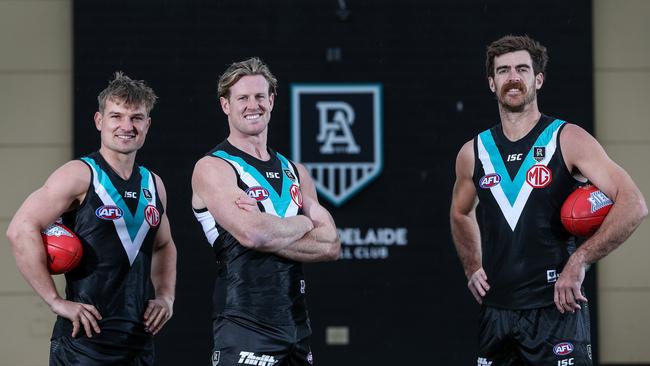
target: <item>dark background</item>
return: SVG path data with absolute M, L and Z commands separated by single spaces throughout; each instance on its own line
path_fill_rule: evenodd
M 178 0 L 134 1 L 74 1 L 74 48 L 75 152 L 78 156 L 98 149 L 98 136 L 91 119 L 97 108 L 96 97 L 117 69 L 134 78 L 147 80 L 161 98 L 152 113 L 153 124 L 144 148 L 138 153 L 138 160 L 164 178 L 169 197 L 168 212 L 178 250 L 178 283 L 174 317 L 156 339 L 158 365 L 208 365 L 211 352 L 211 290 L 215 271 L 212 252 L 190 210 L 190 179 L 194 161 L 227 136 L 227 122 L 217 103 L 216 88 L 218 76 L 232 62 L 256 55 L 268 63 L 280 83 L 269 134 L 269 146 L 290 155 L 289 85 L 293 83 L 380 83 L 383 89 L 383 173 L 339 208 L 323 203 L 332 213 L 339 227 L 375 228 L 408 227 L 408 245 L 391 251 L 386 260 L 349 260 L 304 266 L 309 283 L 308 298 L 314 331 L 312 346 L 316 365 L 475 365 L 477 306 L 470 294 L 451 240 L 448 215 L 456 154 L 462 144 L 484 129 L 498 123 L 497 107 L 485 81 L 485 45 L 507 33 L 528 34 L 549 48 L 550 58 L 545 85 L 538 97 L 541 111 L 593 130 L 591 1 L 576 1 L 346 1 L 348 17 L 341 17 L 338 0 L 306 1 L 231 0 L 221 1 Z M 325 345 L 325 326 L 349 326 L 351 343 L 347 346 Z M 597 325 L 593 269 L 588 276 L 593 328 Z

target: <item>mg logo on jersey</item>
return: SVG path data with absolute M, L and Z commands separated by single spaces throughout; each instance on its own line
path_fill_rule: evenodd
M 291 85 L 292 131 L 292 160 L 303 163 L 313 178 L 317 189 L 320 194 L 335 205 L 340 206 L 380 174 L 383 165 L 382 154 L 381 85 L 377 84 L 343 85 L 329 84 Z
M 497 185 L 501 182 L 501 177 L 499 174 L 495 173 L 491 173 L 484 176 L 479 180 L 479 186 L 484 189 L 488 189 Z
M 120 219 L 123 215 L 123 211 L 119 207 L 112 205 L 105 205 L 96 209 L 95 213 L 98 218 L 105 220 L 115 220 Z
M 145 219 L 147 222 L 151 227 L 155 227 L 159 225 L 160 221 L 160 214 L 156 207 L 152 205 L 149 205 L 145 207 L 144 214 Z
M 266 188 L 259 186 L 255 186 L 253 187 L 249 187 L 246 191 L 249 197 L 253 198 L 258 201 L 262 201 L 268 198 L 269 198 L 269 192 Z
M 303 202 L 303 200 L 301 192 L 298 186 L 294 184 L 290 187 L 290 194 L 293 201 L 299 208 L 302 208 Z
M 552 180 L 552 174 L 550 170 L 546 166 L 542 165 L 534 165 L 526 172 L 526 180 L 528 184 L 534 188 L 543 188 L 549 185 Z
M 563 356 L 567 355 L 573 352 L 574 348 L 575 347 L 571 344 L 573 343 L 566 342 L 561 342 L 563 343 L 556 344 L 553 348 L 554 355 Z

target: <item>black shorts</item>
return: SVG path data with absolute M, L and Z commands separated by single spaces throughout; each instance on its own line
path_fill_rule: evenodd
M 214 347 L 212 357 L 212 366 L 234 366 L 245 365 L 268 366 L 313 366 L 313 360 L 309 342 L 311 331 L 308 323 L 301 326 L 283 326 L 262 324 L 240 317 L 226 316 L 218 316 L 214 322 Z
M 542 308 L 525 310 L 511 310 L 482 306 L 479 318 L 479 350 L 477 362 L 477 366 L 549 365 L 556 366 L 592 366 L 590 332 L 589 311 L 586 303 L 581 303 L 582 309 L 573 313 L 561 314 L 554 305 Z
M 152 366 L 154 363 L 154 358 L 153 341 L 144 350 L 129 348 L 128 345 L 120 346 L 93 342 L 85 337 L 73 338 L 69 336 L 60 336 L 51 340 L 50 357 L 49 366 L 68 366 L 72 365 L 87 366 L 113 365 L 118 366 Z

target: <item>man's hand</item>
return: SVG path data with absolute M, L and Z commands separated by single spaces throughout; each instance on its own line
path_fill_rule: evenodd
M 99 327 L 97 321 L 103 319 L 96 308 L 92 305 L 68 301 L 61 298 L 52 301 L 51 308 L 54 313 L 70 320 L 73 325 L 72 337 L 76 337 L 82 326 L 88 338 L 92 338 L 92 331 L 99 333 L 101 332 Z
M 250 212 L 260 212 L 257 204 L 257 200 L 256 200 L 252 198 L 247 195 L 242 194 L 235 202 L 238 207 L 243 210 Z
M 562 271 L 555 285 L 554 294 L 554 301 L 558 310 L 562 313 L 568 311 L 572 313 L 582 308 L 577 302 L 579 301 L 588 302 L 587 298 L 581 293 L 581 288 L 584 278 L 585 278 L 586 266 L 576 261 L 572 260 L 573 256 L 569 260 Z
M 487 276 L 483 268 L 481 267 L 470 276 L 468 283 L 468 287 L 475 298 L 479 304 L 482 304 L 482 298 L 486 295 L 490 288 L 490 287 L 487 281 Z
M 145 330 L 155 336 L 163 326 L 173 315 L 173 301 L 166 298 L 157 298 L 149 301 L 147 308 L 144 314 L 145 326 Z

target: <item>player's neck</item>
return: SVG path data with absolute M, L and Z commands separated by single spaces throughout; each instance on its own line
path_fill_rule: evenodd
M 118 176 L 125 180 L 129 179 L 132 173 L 135 161 L 136 152 L 135 151 L 131 153 L 127 154 L 117 152 L 106 148 L 102 146 L 99 151 L 101 155 L 108 164 Z
M 536 102 L 532 102 L 524 108 L 523 112 L 511 112 L 506 110 L 500 105 L 499 109 L 503 133 L 509 141 L 516 141 L 524 137 L 530 132 L 540 119 L 541 115 Z
M 227 139 L 231 145 L 244 152 L 262 161 L 267 161 L 271 158 L 267 148 L 267 135 L 265 129 L 264 133 L 253 136 L 242 136 L 232 133 L 231 133 Z

